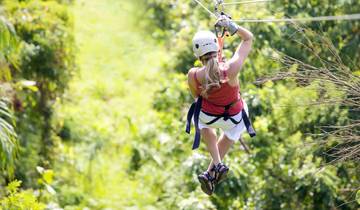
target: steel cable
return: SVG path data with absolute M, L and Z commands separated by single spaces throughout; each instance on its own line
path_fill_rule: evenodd
M 353 14 L 334 16 L 323 16 L 313 17 L 293 18 L 282 18 L 276 19 L 278 18 L 260 19 L 246 19 L 234 20 L 235 22 L 246 23 L 261 23 L 282 22 L 301 22 L 322 21 L 330 21 L 351 20 L 358 20 L 360 19 L 360 15 L 358 12 L 357 14 Z M 238 3 L 236 4 L 243 3 L 252 3 L 259 2 L 272 1 L 270 0 L 254 0 L 252 1 L 235 2 L 229 3 L 221 3 L 224 5 L 228 5 Z M 196 2 L 212 16 L 216 18 L 219 17 L 214 13 L 212 12 L 198 0 L 193 0 Z

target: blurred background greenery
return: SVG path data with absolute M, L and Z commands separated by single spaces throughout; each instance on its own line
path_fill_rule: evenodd
M 359 52 L 360 36 L 359 21 L 343 21 L 313 22 L 301 24 L 269 23 L 250 23 L 243 25 L 255 34 L 254 48 L 239 77 L 243 96 L 249 105 L 251 117 L 258 134 L 253 140 L 243 135 L 252 153 L 246 154 L 237 142 L 225 161 L 231 168 L 230 177 L 217 188 L 214 196 L 208 197 L 200 189 L 195 176 L 204 170 L 210 160 L 203 144 L 198 151 L 191 151 L 192 137 L 184 132 L 185 113 L 192 100 L 187 88 L 186 73 L 196 62 L 191 49 L 191 39 L 196 30 L 212 28 L 214 21 L 196 2 L 189 0 L 178 1 L 144 0 L 0 0 L 0 209 L 8 210 L 49 209 L 238 209 L 358 209 L 360 204 L 360 170 L 359 165 L 360 135 L 360 61 Z M 267 3 L 247 4 L 225 7 L 234 18 L 305 17 L 360 13 L 360 2 L 355 0 L 339 0 L 293 1 L 284 0 Z M 228 58 L 240 41 L 238 37 L 228 37 L 225 44 L 225 54 Z M 204 4 L 212 8 L 212 1 L 206 0 Z

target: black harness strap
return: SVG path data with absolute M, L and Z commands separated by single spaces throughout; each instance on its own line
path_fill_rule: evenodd
M 226 121 L 229 119 L 235 124 L 239 124 L 242 120 L 238 121 L 231 117 L 235 115 L 229 115 L 229 109 L 233 106 L 239 101 L 242 99 L 238 99 L 227 105 L 223 106 L 215 104 L 212 105 L 219 107 L 223 107 L 224 108 L 224 112 L 222 114 L 218 115 L 216 115 L 204 112 L 206 115 L 215 117 L 217 118 L 215 118 L 209 122 L 205 123 L 208 125 L 210 125 L 214 123 L 220 119 L 223 118 L 225 122 Z
M 228 119 L 225 120 L 225 116 L 221 115 L 211 115 L 205 112 L 202 112 L 209 116 L 211 116 L 215 117 L 214 119 L 204 124 L 210 125 L 214 123 L 219 120 L 219 119 L 224 118 L 224 122 L 225 121 L 229 119 L 231 120 L 233 124 L 237 124 L 241 123 L 242 119 L 239 120 L 241 121 L 237 121 L 233 118 L 231 117 L 233 116 L 228 116 Z
M 221 118 L 223 117 L 221 116 L 219 116 L 210 121 L 205 124 L 210 125 L 214 123 L 220 119 Z

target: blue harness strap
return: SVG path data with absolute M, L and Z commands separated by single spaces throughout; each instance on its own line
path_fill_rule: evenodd
M 186 131 L 185 129 L 186 133 L 190 134 L 191 124 L 192 116 L 193 118 L 196 103 L 195 101 L 194 103 L 192 103 L 188 111 L 187 116 Z
M 197 101 L 192 104 L 188 112 L 187 117 L 186 132 L 190 134 L 191 122 L 192 117 L 194 117 L 195 131 L 195 135 L 194 142 L 192 148 L 193 150 L 198 148 L 200 144 L 200 130 L 198 125 L 200 112 L 201 111 L 202 101 L 202 97 L 200 96 L 197 100 Z
M 244 121 L 244 123 L 248 133 L 249 133 L 250 137 L 252 137 L 256 136 L 256 133 L 253 127 L 252 126 L 251 122 L 245 110 L 246 109 L 242 109 L 242 118 Z
M 195 135 L 194 142 L 192 148 L 194 150 L 198 148 L 200 144 L 200 137 L 201 137 L 198 122 L 199 124 L 199 117 L 201 109 L 202 103 L 202 97 L 200 96 L 190 107 L 190 108 L 187 114 L 186 132 L 190 134 L 192 117 L 193 119 L 194 117 L 195 131 Z M 250 137 L 252 137 L 256 136 L 256 133 L 247 114 L 243 108 L 242 111 L 242 119 L 238 122 L 233 119 L 228 113 L 227 110 L 230 108 L 225 107 L 225 111 L 224 114 L 220 115 L 211 115 L 216 117 L 215 119 L 205 124 L 209 125 L 214 123 L 218 120 L 222 118 L 226 120 L 230 119 L 234 124 L 238 124 L 243 120 L 248 133 L 249 133 Z

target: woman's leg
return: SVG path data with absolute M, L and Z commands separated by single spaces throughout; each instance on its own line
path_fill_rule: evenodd
M 221 160 L 217 143 L 217 137 L 214 129 L 207 128 L 203 128 L 202 130 L 201 128 L 201 134 L 203 137 L 205 143 L 209 152 L 210 152 L 212 158 L 212 162 L 215 164 L 217 164 L 221 162 Z
M 234 143 L 235 142 L 229 139 L 223 134 L 220 138 L 220 139 L 217 144 L 217 146 L 219 151 L 220 159 L 220 163 L 221 161 L 229 150 L 230 148 Z M 211 162 L 209 165 L 208 170 L 213 177 L 214 174 L 215 173 L 210 170 L 213 168 L 214 164 L 218 164 L 216 162 L 212 161 Z

